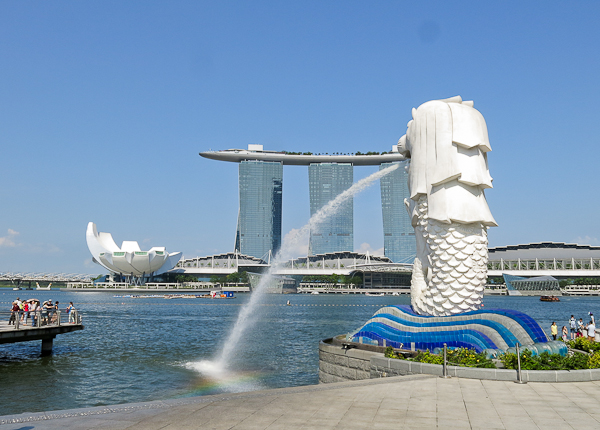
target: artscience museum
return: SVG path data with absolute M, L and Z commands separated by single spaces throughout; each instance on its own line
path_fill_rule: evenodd
M 113 273 L 129 278 L 141 278 L 159 275 L 168 271 L 177 265 L 182 256 L 182 252 L 168 253 L 164 247 L 153 247 L 146 251 L 142 251 L 136 241 L 123 241 L 121 247 L 117 246 L 110 233 L 98 232 L 95 223 L 89 222 L 86 233 L 86 239 L 88 247 L 93 257 L 93 261 Z

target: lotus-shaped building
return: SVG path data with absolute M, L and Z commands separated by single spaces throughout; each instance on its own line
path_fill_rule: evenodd
M 142 251 L 136 241 L 124 241 L 119 249 L 110 233 L 98 232 L 95 223 L 89 222 L 86 233 L 86 239 L 88 247 L 93 257 L 93 261 L 113 273 L 120 274 L 126 276 L 141 277 L 157 275 L 161 274 L 170 270 L 178 263 L 182 256 L 182 252 L 171 253 L 167 253 L 165 247 L 153 247 L 147 251 Z

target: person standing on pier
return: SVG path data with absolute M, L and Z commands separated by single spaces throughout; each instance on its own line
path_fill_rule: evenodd
M 21 322 L 25 325 L 27 325 L 27 321 L 29 318 L 29 302 L 25 301 L 24 300 L 22 310 L 23 312 L 21 316 Z
M 551 334 L 553 338 L 553 340 L 557 340 L 558 330 L 557 326 L 555 322 L 553 322 L 551 326 Z
M 76 310 L 74 306 L 73 302 L 69 302 L 69 305 L 66 310 L 69 315 L 69 323 L 75 323 Z
M 571 315 L 571 317 L 569 321 L 570 331 L 570 338 L 571 340 L 575 339 L 576 335 L 577 327 L 576 318 L 575 320 L 574 315 Z
M 30 312 L 31 322 L 31 326 L 34 327 L 36 326 L 37 314 L 38 311 L 39 313 L 39 301 L 36 299 L 31 299 L 29 300 L 30 304 L 29 310 Z
M 11 311 L 10 319 L 9 320 L 8 325 L 15 325 L 16 323 L 16 319 L 19 311 L 19 307 L 16 301 L 15 300 L 12 304 Z

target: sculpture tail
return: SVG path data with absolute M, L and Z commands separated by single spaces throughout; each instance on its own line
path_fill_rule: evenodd
M 427 261 L 428 265 L 416 278 L 411 288 L 418 295 L 412 304 L 417 313 L 443 316 L 479 309 L 487 277 L 487 262 L 488 258 L 487 241 L 487 228 L 481 224 L 461 224 L 457 223 L 445 224 L 425 217 L 427 245 L 429 252 Z M 415 269 L 422 265 L 417 263 Z M 420 295 L 418 290 L 423 291 Z M 423 289 L 424 284 L 427 288 Z

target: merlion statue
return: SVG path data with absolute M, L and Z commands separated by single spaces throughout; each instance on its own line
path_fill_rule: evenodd
M 488 171 L 487 152 L 491 151 L 485 120 L 478 110 L 473 108 L 473 101 L 462 101 L 461 96 L 448 99 L 429 101 L 412 110 L 413 119 L 408 123 L 407 133 L 399 141 L 397 150 L 410 159 L 409 174 L 410 199 L 404 200 L 415 231 L 417 250 L 411 282 L 411 303 L 414 311 L 422 315 L 445 316 L 479 309 L 487 276 L 487 228 L 497 225 L 489 209 L 484 193 L 485 188 L 492 188 L 492 179 Z

